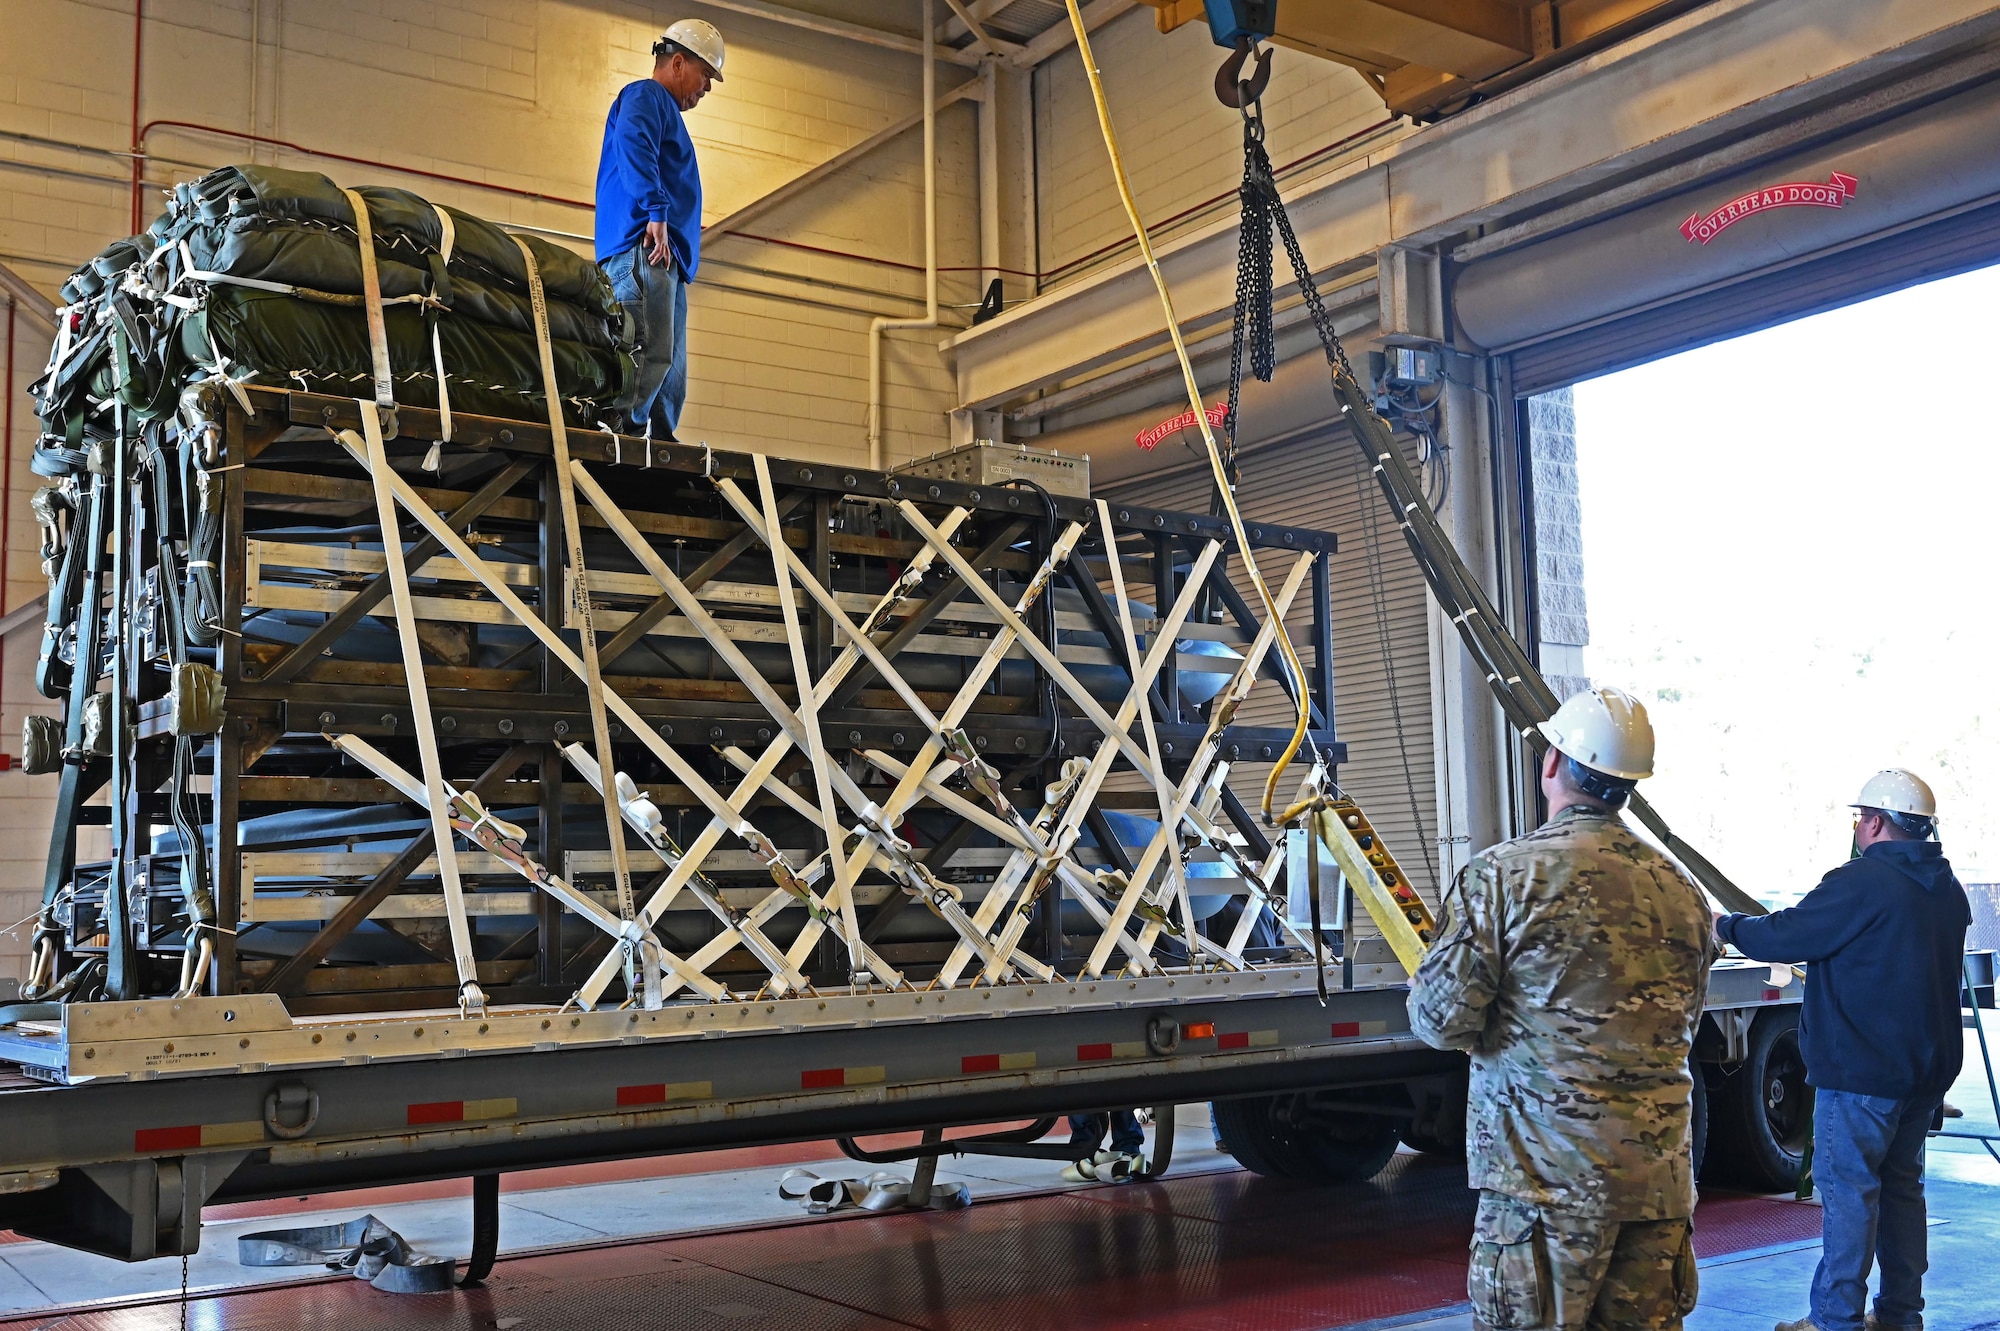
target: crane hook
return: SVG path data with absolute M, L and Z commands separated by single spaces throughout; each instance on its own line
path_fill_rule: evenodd
M 1269 83 L 1272 48 L 1258 50 L 1253 38 L 1239 37 L 1232 52 L 1217 71 L 1214 88 L 1217 98 L 1223 105 L 1240 111 L 1259 101 Z M 1247 79 L 1242 78 L 1243 67 L 1254 52 L 1256 59 L 1256 71 Z

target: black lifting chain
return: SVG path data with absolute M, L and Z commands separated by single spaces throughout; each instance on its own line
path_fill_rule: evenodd
M 1224 427 L 1223 466 L 1233 492 L 1239 480 L 1236 451 L 1238 412 L 1246 340 L 1252 374 L 1259 382 L 1271 382 L 1276 361 L 1273 321 L 1274 227 L 1280 237 L 1334 377 L 1356 377 L 1308 267 L 1279 193 L 1264 142 L 1264 123 L 1260 100 L 1249 95 L 1249 84 L 1241 85 L 1245 167 L 1240 191 L 1241 213 L 1238 268 L 1232 334 L 1227 410 Z

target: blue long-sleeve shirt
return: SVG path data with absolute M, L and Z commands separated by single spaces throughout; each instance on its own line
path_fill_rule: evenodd
M 1971 916 L 1967 898 L 1936 842 L 1882 841 L 1829 873 L 1798 905 L 1763 916 L 1727 915 L 1717 923 L 1717 936 L 1759 961 L 1808 964 L 1799 1035 L 1811 1085 L 1896 1100 L 1942 1095 L 1959 1073 L 1963 1058 L 1960 999 L 1963 947 Z
M 647 222 L 666 222 L 676 269 L 682 281 L 694 280 L 700 258 L 702 187 L 695 151 L 680 109 L 663 85 L 648 77 L 624 86 L 608 113 L 597 176 L 595 221 L 596 257 L 601 264 L 640 242 Z

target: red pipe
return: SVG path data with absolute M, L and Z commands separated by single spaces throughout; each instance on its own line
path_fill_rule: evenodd
M 594 203 L 377 160 L 311 148 L 285 140 L 193 122 L 157 118 L 136 129 L 134 137 L 134 231 L 138 230 L 138 179 L 145 159 L 143 143 L 154 127 L 180 128 L 285 149 L 299 154 L 415 176 L 521 198 L 593 210 Z M 787 248 L 915 272 L 925 271 L 920 265 L 802 243 L 754 233 L 731 232 L 741 238 Z M 1363 128 L 1274 168 L 1274 174 L 1283 174 L 1399 123 L 1392 117 Z M 1127 237 L 1045 271 L 1031 272 L 1003 268 L 992 271 L 1042 282 L 1136 243 Z M 1209 197 L 1147 228 L 1150 234 L 1223 201 L 1238 191 L 1232 189 Z M 940 268 L 941 272 L 987 272 L 983 264 Z M 137 118 L 135 57 L 135 124 Z
M 145 223 L 142 213 L 143 131 L 139 125 L 143 42 L 143 0 L 134 0 L 134 44 L 131 101 L 132 145 L 131 234 L 138 234 Z
M 0 618 L 4 618 L 8 593 L 8 543 L 13 502 L 12 483 L 12 446 L 14 438 L 15 399 L 16 395 L 15 368 L 16 330 L 18 318 L 18 301 L 10 296 L 8 302 L 8 323 L 4 367 L 5 408 L 0 440 Z M 5 636 L 0 634 L 0 723 L 4 723 L 4 688 Z
M 556 203 L 586 209 L 594 209 L 593 203 L 428 170 L 307 147 L 281 139 L 197 123 L 171 119 L 156 119 L 147 122 L 135 135 L 135 154 L 144 159 L 143 139 L 154 129 L 161 127 L 186 129 L 284 149 L 300 154 L 466 186 L 526 199 Z

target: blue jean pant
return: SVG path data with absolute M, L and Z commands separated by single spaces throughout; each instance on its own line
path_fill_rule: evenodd
M 1879 1260 L 1882 1277 L 1874 1314 L 1884 1328 L 1921 1326 L 1922 1278 L 1927 1268 L 1926 1215 L 1923 1184 L 1923 1149 L 1939 1099 L 1892 1099 L 1819 1088 L 1815 1101 L 1814 1178 L 1823 1206 L 1823 1254 L 1811 1286 L 1811 1318 L 1822 1331 L 1862 1331 L 1870 1265 Z
M 632 388 L 620 405 L 629 413 L 635 432 L 650 432 L 654 438 L 674 437 L 686 396 L 687 371 L 686 354 L 687 293 L 676 266 L 648 264 L 641 243 L 602 264 L 618 301 L 634 314 L 639 342 Z
M 1143 1152 L 1145 1142 L 1143 1130 L 1139 1124 L 1134 1111 L 1127 1109 L 1104 1114 L 1074 1115 L 1069 1117 L 1072 1149 L 1078 1149 L 1086 1156 L 1101 1148 L 1108 1128 L 1111 1149 L 1129 1154 Z

